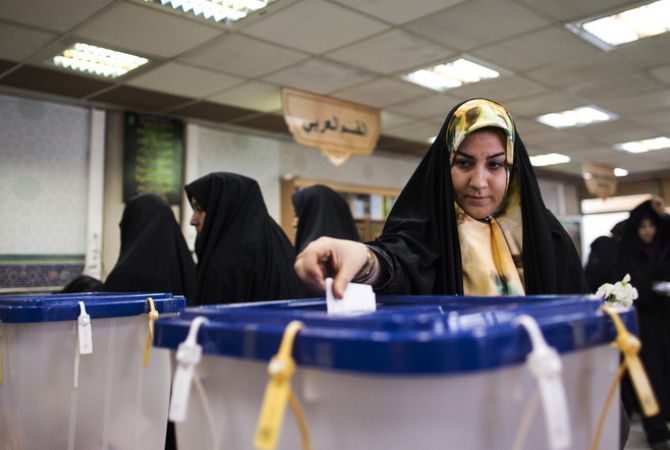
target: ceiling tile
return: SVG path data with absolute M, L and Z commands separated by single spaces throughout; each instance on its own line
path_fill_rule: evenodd
M 267 112 L 278 110 L 282 108 L 280 89 L 276 86 L 253 81 L 255 82 L 248 82 L 212 96 L 208 97 L 209 101 L 260 111 Z
M 18 88 L 77 98 L 82 98 L 112 85 L 109 81 L 85 77 L 67 73 L 56 70 L 50 70 L 43 68 L 24 65 L 11 73 L 0 79 L 0 84 L 6 85 Z
M 222 33 L 214 27 L 204 26 L 200 23 L 149 7 L 126 3 L 119 3 L 93 19 L 87 22 L 75 31 L 77 35 L 96 42 L 132 52 L 137 52 L 142 56 L 153 55 L 164 57 L 172 57 L 203 43 Z
M 382 107 L 390 104 L 397 103 L 428 94 L 427 90 L 403 81 L 387 78 L 382 78 L 376 80 L 357 85 L 353 87 L 332 92 L 331 95 L 340 99 L 368 105 L 375 107 Z
M 667 84 L 670 84 L 670 65 L 664 65 L 666 66 L 658 67 L 650 71 L 650 74 L 657 79 Z
M 660 130 L 670 138 L 670 129 L 668 129 L 668 124 L 670 124 L 670 106 L 666 109 L 662 109 L 649 112 L 633 114 L 629 119 L 631 121 L 644 126 Z
M 548 22 L 528 9 L 506 0 L 472 0 L 451 7 L 405 25 L 406 28 L 418 34 L 451 47 L 466 50 L 496 42 L 502 39 L 513 36 L 548 25 Z
M 381 118 L 382 130 L 389 128 L 395 127 L 412 122 L 416 120 L 414 117 L 397 114 L 391 112 L 385 111 L 381 111 Z
M 522 117 L 534 118 L 540 115 L 553 112 L 559 112 L 581 106 L 585 103 L 584 100 L 578 98 L 570 94 L 561 92 L 559 93 L 551 92 L 553 93 L 544 94 L 506 102 L 505 106 L 515 118 Z
M 590 81 L 604 80 L 622 73 L 630 72 L 634 70 L 634 65 L 618 58 L 616 52 L 604 53 L 606 52 L 597 52 L 595 53 L 573 57 L 556 64 L 553 64 L 525 72 L 525 76 L 536 80 L 553 87 L 561 88 L 565 88 Z
M 438 134 L 442 125 L 442 123 L 435 121 L 436 122 L 422 120 L 384 130 L 385 134 L 425 143 L 427 149 L 430 144 L 427 139 Z
M 525 34 L 473 51 L 473 55 L 510 70 L 519 71 L 560 61 L 569 57 L 590 53 L 597 53 L 597 49 L 572 33 L 558 26 L 553 26 L 541 30 Z
M 181 56 L 179 60 L 203 67 L 225 72 L 240 76 L 249 77 L 262 76 L 309 58 L 306 54 L 290 50 L 245 36 L 234 34 L 228 34 L 195 50 Z
M 636 68 L 641 69 L 653 68 L 661 64 L 666 64 L 670 63 L 670 34 L 666 33 L 665 34 L 643 39 L 638 41 L 623 45 L 615 51 L 618 58 L 631 64 Z
M 466 0 L 413 0 L 409 8 L 406 0 L 335 0 L 336 2 L 350 7 L 396 25 L 410 21 L 453 5 L 462 2 Z
M 521 3 L 525 4 L 530 8 L 543 13 L 561 21 L 567 21 L 590 17 L 596 15 L 605 15 L 627 4 L 634 3 L 629 0 L 591 0 L 587 1 L 573 0 L 562 1 L 550 0 L 517 0 Z
M 82 21 L 112 2 L 112 0 L 24 0 L 18 1 L 4 0 L 0 9 L 0 18 L 20 23 L 55 31 L 64 32 L 69 30 Z
M 670 108 L 670 89 L 665 89 L 639 95 L 619 97 L 620 96 L 613 96 L 599 100 L 598 105 L 609 111 L 619 114 L 620 116 L 632 118 L 639 113 L 651 111 L 659 109 Z
M 0 58 L 16 61 L 20 61 L 29 56 L 55 39 L 58 35 L 51 33 L 28 27 L 23 27 L 9 23 L 4 22 L 0 22 Z
M 594 81 L 570 87 L 570 92 L 586 99 L 595 101 L 612 97 L 612 93 L 616 93 L 616 97 L 620 97 L 643 94 L 663 87 L 663 85 L 649 76 L 640 72 L 633 72 L 631 73 L 617 74 L 609 78 Z
M 436 93 L 421 98 L 401 103 L 388 107 L 388 110 L 403 114 L 407 114 L 416 117 L 426 118 L 431 117 L 437 117 L 441 119 L 445 119 L 450 110 L 460 102 L 458 99 L 445 94 Z
M 609 145 L 641 139 L 650 137 L 654 137 L 655 133 L 653 130 L 647 128 L 623 119 L 599 123 L 579 128 L 580 134 L 588 138 L 592 141 L 600 144 Z
M 396 29 L 353 44 L 326 55 L 329 58 L 380 73 L 387 74 L 431 63 L 441 62 L 454 52 L 400 30 Z
M 231 76 L 174 62 L 168 62 L 154 69 L 144 73 L 130 80 L 126 84 L 151 90 L 198 98 L 211 94 L 244 82 L 241 78 Z
M 302 2 L 281 10 L 244 28 L 242 32 L 265 40 L 316 54 L 342 46 L 384 30 L 387 25 L 331 3 L 320 0 L 311 0 Z
M 373 77 L 373 75 L 365 71 L 344 66 L 332 62 L 316 59 L 311 60 L 289 68 L 282 70 L 264 78 L 265 80 L 279 85 L 292 87 L 302 90 L 320 94 L 324 94 L 329 92 L 365 81 Z
M 537 83 L 518 77 L 505 76 L 495 79 L 482 81 L 477 83 L 467 84 L 460 87 L 449 90 L 449 94 L 458 96 L 459 98 L 482 97 L 501 102 L 519 97 L 529 96 L 542 93 L 548 90 Z

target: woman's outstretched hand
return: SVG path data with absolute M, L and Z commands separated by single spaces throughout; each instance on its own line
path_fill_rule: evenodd
M 303 251 L 298 255 L 294 266 L 298 275 L 304 282 L 313 287 L 325 291 L 325 277 L 333 277 L 333 293 L 335 297 L 342 298 L 345 289 L 348 284 L 359 272 L 367 262 L 368 249 L 364 244 L 348 240 L 322 237 L 307 245 Z

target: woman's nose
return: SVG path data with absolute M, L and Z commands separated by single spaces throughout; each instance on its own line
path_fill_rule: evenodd
M 470 181 L 470 185 L 478 190 L 486 187 L 486 170 L 483 168 L 476 168 L 472 173 Z
M 194 212 L 191 217 L 190 220 L 190 225 L 195 226 L 199 225 L 198 224 L 198 220 L 195 212 Z

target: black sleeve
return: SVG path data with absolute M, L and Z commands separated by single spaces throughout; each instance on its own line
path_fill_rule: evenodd
M 557 284 L 558 290 L 557 294 L 581 294 L 590 293 L 591 291 L 581 264 L 581 261 L 574 245 L 570 237 L 557 220 L 558 227 L 552 227 L 552 237 L 557 270 Z
M 411 290 L 409 278 L 395 257 L 383 248 L 379 246 L 371 244 L 366 244 L 369 249 L 377 256 L 381 266 L 382 276 L 375 287 L 373 286 L 374 291 L 379 294 L 398 295 L 402 295 L 411 294 Z

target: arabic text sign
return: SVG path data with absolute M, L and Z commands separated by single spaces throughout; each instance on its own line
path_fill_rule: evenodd
M 376 146 L 380 132 L 380 115 L 377 109 L 320 96 L 291 89 L 286 88 L 282 89 L 282 100 L 285 119 L 296 141 L 303 145 L 319 148 L 327 152 L 331 152 L 347 154 L 371 154 Z
M 165 117 L 130 112 L 126 112 L 124 130 L 124 184 L 123 195 L 124 201 L 130 200 L 134 195 L 144 192 L 152 192 L 163 195 L 170 204 L 180 204 L 183 184 L 182 175 L 183 125 L 181 121 Z
M 607 198 L 616 194 L 617 186 L 617 180 L 612 167 L 604 165 L 589 163 L 587 163 L 582 166 L 583 175 L 587 189 L 590 193 L 602 198 Z

